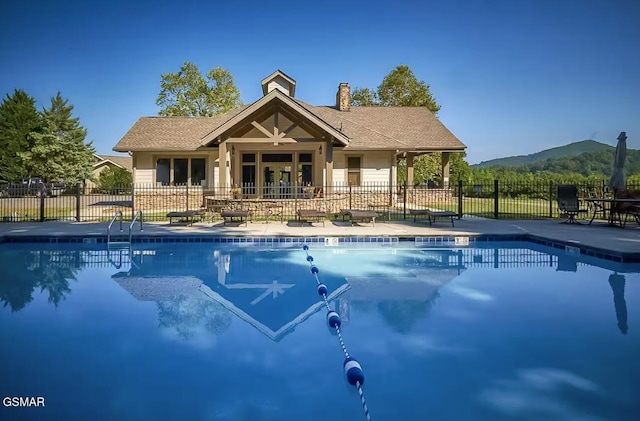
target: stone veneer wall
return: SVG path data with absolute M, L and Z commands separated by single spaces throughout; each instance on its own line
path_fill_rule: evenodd
M 423 189 L 407 188 L 407 204 L 425 207 L 426 206 L 437 207 L 438 204 L 444 204 L 449 205 L 457 203 L 457 198 L 453 194 L 453 189 Z
M 164 212 L 189 210 L 199 209 L 203 204 L 203 194 L 201 189 L 196 188 L 188 190 L 184 188 L 165 188 L 159 187 L 154 189 L 134 190 L 134 207 L 136 211 L 141 210 L 144 212 Z
M 267 216 L 275 216 L 281 213 L 285 216 L 294 217 L 298 209 L 316 209 L 331 213 L 338 213 L 342 209 L 359 209 L 364 210 L 373 209 L 377 210 L 402 207 L 402 195 L 387 190 L 369 191 L 362 190 L 349 192 L 345 190 L 336 189 L 323 197 L 316 198 L 256 199 L 234 200 L 232 206 L 241 207 L 252 211 L 256 218 Z M 158 187 L 151 189 L 136 189 L 134 196 L 134 209 L 146 212 L 164 212 L 200 209 L 205 204 L 205 196 L 216 197 L 224 202 L 225 196 L 215 196 L 208 193 L 203 193 L 202 189 L 196 188 L 187 188 L 166 187 Z M 438 205 L 452 205 L 457 203 L 457 199 L 453 194 L 453 189 L 407 189 L 407 205 L 414 207 L 438 207 Z M 214 214 L 220 210 L 213 209 Z M 275 208 L 269 207 L 277 203 Z

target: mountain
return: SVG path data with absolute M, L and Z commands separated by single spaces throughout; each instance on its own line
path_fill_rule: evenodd
M 595 152 L 606 150 L 614 150 L 615 147 L 599 142 L 592 140 L 585 140 L 577 142 L 571 143 L 567 145 L 544 150 L 533 154 L 507 157 L 489 160 L 470 166 L 476 168 L 485 168 L 498 166 L 501 167 L 514 167 L 527 165 L 554 158 L 565 158 L 578 156 L 584 153 Z

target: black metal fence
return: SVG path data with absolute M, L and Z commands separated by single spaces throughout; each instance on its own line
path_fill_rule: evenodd
M 254 220 L 293 220 L 300 209 L 314 209 L 324 211 L 336 218 L 342 209 L 354 209 L 375 210 L 384 220 L 402 220 L 411 218 L 410 209 L 450 210 L 462 217 L 477 217 L 497 219 L 545 219 L 558 217 L 557 184 L 545 182 L 505 183 L 494 180 L 489 183 L 465 183 L 459 181 L 443 188 L 428 188 L 381 183 L 358 186 L 337 185 L 329 186 L 267 185 L 260 186 L 250 185 L 228 189 L 187 186 L 126 185 L 115 188 L 76 187 L 57 192 L 24 190 L 0 191 L 0 221 L 9 222 L 63 220 L 84 222 L 109 220 L 120 210 L 129 221 L 137 211 L 143 211 L 145 221 L 166 221 L 168 212 L 203 209 L 208 220 L 220 219 L 220 212 L 225 209 L 251 210 Z M 581 199 L 611 195 L 604 180 L 597 183 L 578 185 Z M 627 188 L 640 188 L 632 185 Z

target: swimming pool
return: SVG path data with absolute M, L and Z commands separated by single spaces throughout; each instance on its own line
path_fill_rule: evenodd
M 327 326 L 326 315 L 304 252 L 300 246 L 270 247 L 188 243 L 184 244 L 134 244 L 131 256 L 127 250 L 108 250 L 97 244 L 0 244 L 0 362 L 0 394 L 4 397 L 45 397 L 45 408 L 0 407 L 0 419 L 138 420 L 145 419 L 242 420 L 365 420 L 357 391 L 345 381 L 342 364 L 345 357 L 334 331 Z M 526 242 L 489 243 L 460 248 L 414 247 L 411 243 L 334 247 L 312 244 L 309 251 L 329 292 L 330 304 L 342 317 L 342 332 L 347 348 L 362 365 L 365 377 L 364 392 L 373 420 L 512 419 L 633 419 L 640 410 L 640 328 L 640 266 L 591 258 Z

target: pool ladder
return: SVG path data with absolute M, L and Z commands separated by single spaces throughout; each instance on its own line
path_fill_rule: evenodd
M 128 242 L 124 241 L 111 241 L 111 229 L 116 220 L 119 220 L 120 228 L 120 232 L 123 232 L 123 215 L 122 211 L 117 211 L 113 216 L 107 228 L 107 245 L 116 244 L 127 244 L 130 246 L 131 242 L 132 242 L 133 228 L 137 220 L 139 220 L 140 226 L 140 231 L 143 232 L 143 219 L 144 219 L 142 211 L 137 211 L 134 215 L 133 219 L 129 225 L 128 238 Z

